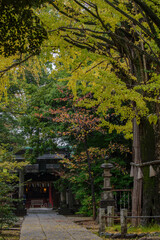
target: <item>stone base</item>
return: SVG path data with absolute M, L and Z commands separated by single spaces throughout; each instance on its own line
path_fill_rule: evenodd
M 72 209 L 66 208 L 59 208 L 58 211 L 59 214 L 64 215 L 71 215 L 75 213 L 76 212 Z
M 25 205 L 20 205 L 16 207 L 15 214 L 16 216 L 21 217 L 25 216 L 27 213 L 27 208 L 26 210 Z
M 130 234 L 132 233 L 123 235 L 120 233 L 108 233 L 102 232 L 101 231 L 100 236 L 105 236 L 106 240 L 107 238 L 110 239 L 132 239 L 147 240 L 160 240 L 159 234 L 160 234 L 159 232 L 150 234 L 148 233 L 134 234 Z

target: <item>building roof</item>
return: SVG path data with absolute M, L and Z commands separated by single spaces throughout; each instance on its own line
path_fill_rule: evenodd
M 16 160 L 25 160 L 24 156 L 20 155 L 16 155 L 14 156 Z
M 63 154 L 43 154 L 43 155 L 38 157 L 37 160 L 42 160 L 42 159 L 44 160 L 47 159 L 45 160 L 50 159 L 62 159 L 66 156 Z

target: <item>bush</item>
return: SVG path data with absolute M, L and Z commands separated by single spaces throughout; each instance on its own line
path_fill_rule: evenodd
M 14 213 L 14 208 L 13 203 L 14 199 L 12 198 L 12 194 L 14 187 L 10 184 L 8 184 L 4 182 L 0 182 L 0 231 L 1 231 L 3 227 L 8 227 L 10 226 L 16 221 L 16 217 Z

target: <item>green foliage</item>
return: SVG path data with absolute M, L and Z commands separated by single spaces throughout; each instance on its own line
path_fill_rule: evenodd
M 42 44 L 43 40 L 47 37 L 47 33 L 39 19 L 30 8 L 32 6 L 24 6 L 27 4 L 22 4 L 22 6 L 19 2 L 17 5 L 16 1 L 1 1 L 0 6 L 1 17 L 0 18 L 1 26 L 0 33 L 1 31 L 0 50 L 0 54 L 4 54 L 6 58 L 7 57 L 11 55 L 15 55 L 18 51 L 20 53 L 35 54 L 39 53 L 41 44 Z
M 160 46 L 159 25 L 159 19 L 158 0 L 154 1 L 127 1 L 110 1 L 106 0 L 94 1 L 69 1 L 63 2 L 58 0 L 53 2 L 48 1 L 49 4 L 42 8 L 42 12 L 38 15 L 45 23 L 49 31 L 49 35 L 48 46 L 54 46 L 54 50 L 57 55 L 52 61 L 56 64 L 56 70 L 62 70 L 65 68 L 70 75 L 64 79 L 69 81 L 68 85 L 73 91 L 75 98 L 80 95 L 90 95 L 81 102 L 81 106 L 85 106 L 88 108 L 97 107 L 97 112 L 101 117 L 102 121 L 102 125 L 108 127 L 112 132 L 115 128 L 118 133 L 124 132 L 127 138 L 132 138 L 132 120 L 135 116 L 139 124 L 141 117 L 146 117 L 151 114 L 155 114 L 154 109 L 149 109 L 147 103 L 159 103 L 158 97 L 159 93 L 159 50 Z M 122 124 L 115 124 L 115 122 L 110 122 L 108 116 L 108 111 L 114 109 L 115 113 L 120 119 Z M 156 123 L 156 116 L 149 117 L 151 122 Z M 52 74 L 57 73 L 54 69 Z M 50 14 L 45 14 L 47 10 Z M 133 106 L 136 106 L 136 111 Z
M 73 193 L 74 193 L 75 197 L 80 203 L 79 213 L 84 214 L 90 216 L 92 215 L 92 199 L 91 194 L 92 196 L 90 184 L 89 172 L 86 153 L 81 151 L 76 155 L 72 155 L 72 159 L 67 159 L 60 161 L 63 163 L 65 172 L 62 176 L 61 183 L 65 183 L 65 187 L 67 187 L 66 184 L 71 188 Z M 91 162 L 91 170 L 94 181 L 95 196 L 96 206 L 98 208 L 103 186 L 103 169 L 101 168 L 101 164 L 104 163 L 105 154 L 110 152 L 108 147 L 108 151 L 104 149 L 96 148 L 92 148 L 94 147 L 88 149 Z M 111 184 L 114 189 L 124 189 L 131 188 L 132 183 L 132 179 L 129 177 L 129 173 L 127 171 L 127 166 L 126 161 L 129 155 L 124 156 L 127 150 L 126 148 L 121 155 L 119 152 L 118 157 L 111 158 L 108 160 L 114 164 L 114 168 L 112 171 L 113 176 L 111 178 Z M 113 156 L 116 152 L 115 150 L 112 152 Z
M 64 166 L 64 172 L 61 173 L 62 177 L 55 185 L 60 191 L 64 188 L 70 187 L 76 198 L 80 202 L 81 206 L 79 211 L 84 214 L 91 214 L 93 206 L 93 193 L 91 189 L 94 186 L 95 203 L 97 208 L 100 199 L 103 182 L 101 165 L 104 161 L 105 155 L 108 154 L 114 157 L 113 161 L 117 163 L 114 177 L 120 177 L 121 180 L 117 186 L 127 188 L 130 182 L 128 182 L 128 176 L 126 172 L 127 177 L 122 176 L 123 168 L 126 163 L 125 162 L 130 153 L 128 147 L 122 144 L 128 142 L 124 140 L 122 135 L 118 136 L 114 131 L 111 135 L 104 127 L 104 129 L 99 126 L 99 119 L 94 112 L 95 109 L 88 110 L 84 107 L 77 106 L 77 102 L 75 103 L 72 95 L 65 84 L 56 84 L 54 81 L 40 88 L 38 87 L 34 88 L 34 93 L 28 111 L 29 115 L 25 117 L 27 120 L 30 115 L 29 122 L 25 123 L 26 129 L 26 133 L 28 129 L 36 133 L 36 129 L 40 128 L 40 132 L 42 135 L 44 131 L 50 132 L 52 137 L 58 136 L 65 137 L 72 146 L 71 159 L 67 159 L 62 162 Z M 39 143 L 38 154 L 41 150 L 41 146 L 45 146 L 42 140 L 31 134 L 30 143 Z M 120 142 L 116 146 L 113 142 Z M 121 156 L 124 160 L 118 157 L 116 156 Z M 118 164 L 119 160 L 123 161 Z M 32 130 L 31 129 L 30 125 L 32 125 Z
M 14 213 L 14 202 L 15 200 L 11 198 L 11 194 L 13 193 L 14 187 L 14 186 L 8 184 L 0 181 L 0 229 L 1 231 L 3 227 L 8 227 L 12 225 L 16 220 L 16 217 Z
M 28 163 L 24 162 L 16 162 L 13 157 L 13 152 L 9 152 L 7 148 L 5 148 L 5 145 L 1 145 L 0 148 L 0 231 L 3 227 L 7 227 L 10 226 L 14 221 L 15 223 L 16 219 L 14 212 L 15 210 L 14 205 L 17 200 L 15 196 L 15 192 L 17 187 L 18 178 L 17 174 L 17 170 L 21 169 Z
M 65 83 L 57 83 L 57 81 L 53 80 L 43 73 L 40 78 L 39 82 L 37 83 L 31 73 L 28 72 L 26 76 L 27 83 L 24 90 L 26 94 L 27 104 L 26 114 L 22 116 L 22 122 L 23 134 L 25 134 L 27 138 L 26 144 L 33 148 L 33 150 L 31 158 L 34 159 L 34 157 L 47 151 L 52 152 L 57 149 L 57 145 L 55 142 L 55 140 L 58 136 L 57 132 L 62 130 L 64 128 L 64 124 L 54 122 L 51 116 L 50 111 L 53 107 L 56 111 L 56 109 L 64 106 L 64 102 L 62 102 L 57 99 L 63 98 L 65 89 Z
M 128 189 L 132 187 L 132 179 L 129 175 L 129 171 L 130 167 L 128 166 L 127 161 L 128 159 L 123 158 L 123 156 L 119 157 L 115 158 L 113 158 L 109 161 L 115 165 L 115 166 L 113 170 L 112 171 L 113 177 L 111 179 L 111 183 L 114 189 Z M 129 164 L 129 161 L 128 162 Z

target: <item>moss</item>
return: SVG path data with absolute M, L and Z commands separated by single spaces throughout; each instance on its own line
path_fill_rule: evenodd
M 141 127 L 141 154 L 142 162 L 146 162 L 155 160 L 155 136 L 153 127 L 148 121 L 144 120 L 142 120 Z
M 143 180 L 143 191 L 149 191 L 149 194 L 151 194 L 151 193 L 152 188 L 154 192 L 155 180 L 155 178 L 153 178 L 149 177 L 149 168 L 150 167 L 146 166 L 144 167 L 143 168 L 143 177 L 144 175 Z

